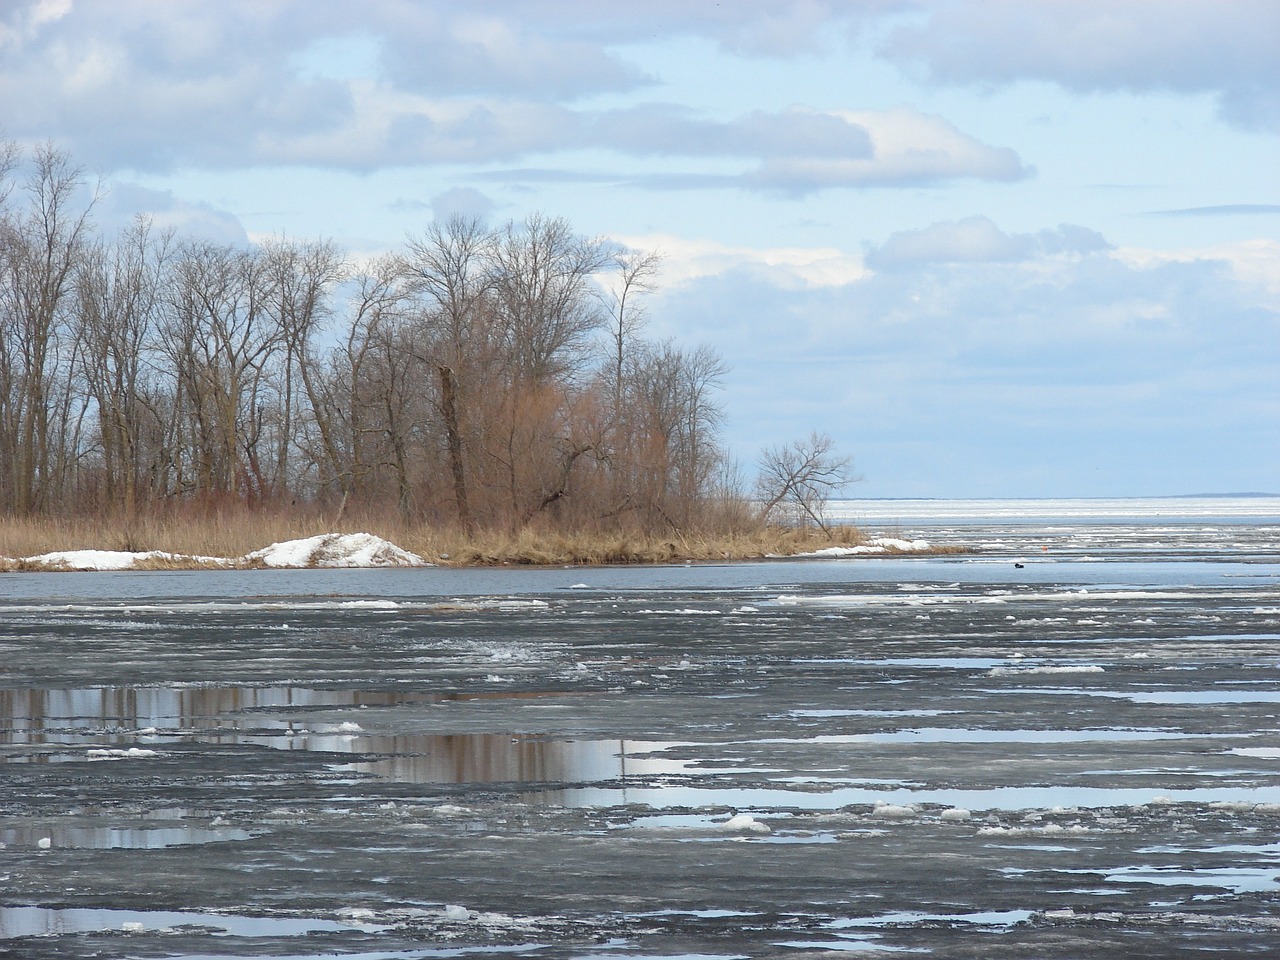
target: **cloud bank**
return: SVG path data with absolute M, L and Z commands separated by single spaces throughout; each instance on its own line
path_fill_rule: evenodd
M 1033 489 L 1044 495 L 1117 495 L 1127 492 L 1250 489 L 1280 475 L 1280 325 L 1280 244 L 1255 242 L 1169 254 L 1118 248 L 1093 231 L 1065 225 L 1023 234 L 1007 233 L 985 217 L 973 217 L 891 235 L 866 258 L 875 272 L 849 270 L 843 282 L 796 284 L 745 263 L 696 277 L 663 295 L 657 314 L 693 338 L 734 325 L 740 335 L 725 343 L 729 390 L 739 423 L 732 440 L 744 459 L 797 422 L 810 423 L 856 454 L 868 496 L 1009 496 Z M 975 450 L 1000 450 L 999 461 L 974 465 Z
M 1100 233 L 1084 227 L 1068 224 L 1030 234 L 1006 234 L 988 217 L 976 215 L 957 221 L 939 222 L 922 229 L 897 232 L 868 254 L 866 264 L 876 270 L 896 270 L 930 264 L 965 263 L 993 263 L 1022 261 L 1045 255 L 1087 254 L 1109 249 L 1110 245 Z
M 740 55 L 794 57 L 908 6 L 900 2 L 779 4 L 753 0 L 726 7 L 655 0 L 632 7 L 546 0 L 518 4 L 391 1 L 366 6 L 328 0 L 247 0 L 89 3 L 66 0 L 15 0 L 0 10 L 0 94 L 7 134 L 25 140 L 52 138 L 98 169 L 153 171 L 299 165 L 368 171 L 386 167 L 461 164 L 525 168 L 529 160 L 598 150 L 623 160 L 611 174 L 628 181 L 625 161 L 662 157 L 696 164 L 650 181 L 650 186 L 717 186 L 796 194 L 835 188 L 916 186 L 966 177 L 1004 181 L 1028 176 L 1029 167 L 1008 147 L 984 144 L 943 119 L 904 108 L 881 110 L 789 108 L 718 118 L 654 98 L 662 83 L 618 52 L 628 44 L 660 37 L 709 39 Z M 584 106 L 590 98 L 623 94 L 635 102 L 605 108 Z M 723 170 L 708 173 L 696 163 L 720 160 Z
M 1049 81 L 1080 92 L 1131 91 L 1213 96 L 1225 121 L 1247 129 L 1280 131 L 1280 55 L 1276 52 L 1280 28 L 1280 5 L 1270 0 L 1173 0 L 1116 2 L 1107 0 L 954 0 L 919 5 L 926 17 L 914 25 L 895 30 L 880 52 L 891 60 L 920 65 L 937 83 L 1000 84 L 1022 81 Z

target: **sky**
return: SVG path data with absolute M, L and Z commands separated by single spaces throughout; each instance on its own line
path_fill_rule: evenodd
M 103 231 L 144 213 L 185 233 L 239 244 L 276 236 L 332 240 L 356 257 L 397 249 L 434 219 L 462 212 L 498 225 L 536 213 L 566 218 L 578 232 L 663 255 L 659 288 L 647 299 L 648 335 L 716 349 L 730 368 L 723 385 L 726 444 L 748 476 L 761 448 L 825 432 L 863 478 L 847 492 L 856 497 L 1106 497 L 1280 490 L 1280 3 L 1270 0 L 600 0 L 5 0 L 0 5 L 0 139 L 62 146 L 108 187 L 94 214 Z

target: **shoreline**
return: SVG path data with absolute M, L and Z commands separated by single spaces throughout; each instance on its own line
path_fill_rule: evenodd
M 424 555 L 404 549 L 390 541 L 366 532 L 344 534 L 332 533 L 281 541 L 233 558 L 155 550 L 143 551 L 89 549 L 54 551 L 21 557 L 0 557 L 0 573 L 35 573 L 213 571 L 290 569 L 443 568 L 549 567 L 610 567 L 762 562 L 769 560 L 808 560 L 966 554 L 969 549 L 953 546 L 935 546 L 924 540 L 844 535 L 842 543 L 833 543 L 831 538 L 808 535 L 802 538 L 789 531 L 792 550 L 778 550 L 778 543 L 768 545 L 774 549 L 745 549 L 746 543 L 721 544 L 739 549 L 710 549 L 706 542 L 701 550 L 682 552 L 673 541 L 664 541 L 659 549 L 612 550 L 607 557 L 548 548 L 532 549 L 489 551 L 467 546 L 458 552 L 442 551 Z
M 720 563 L 761 563 L 771 561 L 821 561 L 825 559 L 874 559 L 892 557 L 933 557 L 972 553 L 972 549 L 950 545 L 935 546 L 923 540 L 906 541 L 893 538 L 871 538 L 853 547 L 830 547 L 786 553 L 725 553 L 718 557 L 694 556 L 641 557 L 610 559 L 517 556 L 498 558 L 469 557 L 461 559 L 446 556 L 429 559 L 409 553 L 386 540 L 363 534 L 358 548 L 352 549 L 352 535 L 334 535 L 275 543 L 242 557 L 213 557 L 157 552 L 124 552 L 120 550 L 62 550 L 33 557 L 0 557 L 0 573 L 87 573 L 297 570 L 370 570 L 440 568 L 459 570 L 506 567 L 591 568 L 662 566 L 713 566 Z M 325 548 L 337 547 L 338 552 L 325 553 Z

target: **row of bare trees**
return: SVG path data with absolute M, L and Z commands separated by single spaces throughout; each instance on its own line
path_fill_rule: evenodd
M 462 217 L 432 224 L 396 254 L 356 264 L 328 242 L 278 239 L 247 248 L 176 237 L 140 220 L 117 236 L 100 236 L 92 226 L 93 193 L 70 158 L 51 145 L 24 153 L 0 142 L 0 513 L 11 515 L 129 510 L 156 503 L 314 503 L 339 515 L 351 506 L 393 507 L 405 516 L 475 528 L 516 528 L 550 519 L 567 526 L 629 526 L 649 530 L 693 526 L 726 491 L 717 391 L 726 369 L 713 351 L 645 338 L 641 302 L 654 283 L 658 258 L 576 235 L 564 220 L 536 215 L 495 229 Z

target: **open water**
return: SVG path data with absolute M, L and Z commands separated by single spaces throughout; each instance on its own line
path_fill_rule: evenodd
M 878 532 L 973 548 L 969 554 L 630 568 L 23 574 L 0 575 L 0 956 L 20 958 L 553 958 L 934 956 L 999 958 L 1280 956 L 1280 497 L 1133 501 L 850 501 L 837 510 Z

